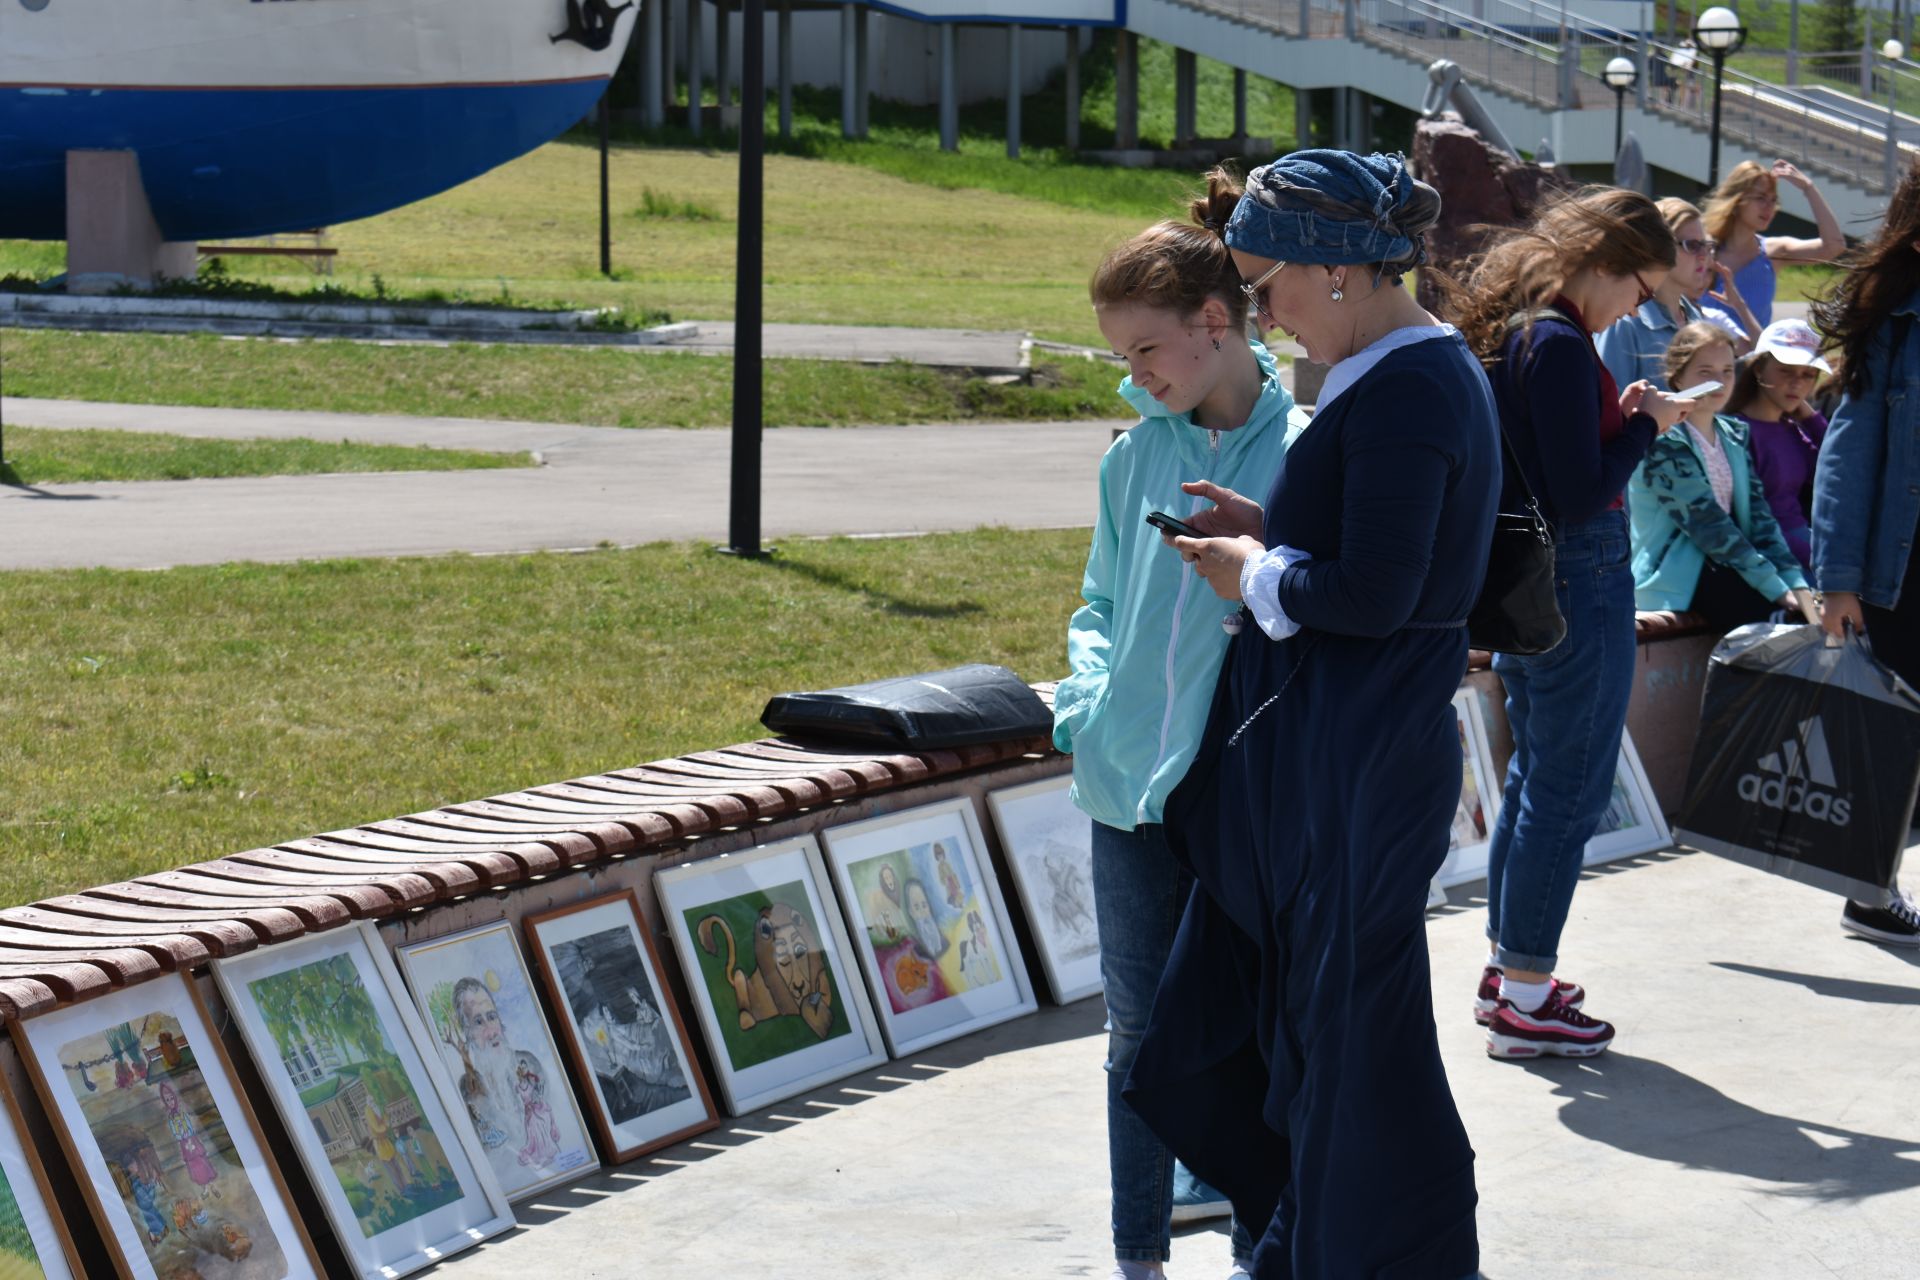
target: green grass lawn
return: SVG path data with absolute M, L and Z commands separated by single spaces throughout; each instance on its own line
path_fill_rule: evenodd
M 14 427 L 5 432 L 11 482 L 23 484 L 74 482 L 168 480 L 358 472 L 433 471 L 534 466 L 531 454 L 291 439 L 226 440 L 118 430 L 65 430 Z
M 641 427 L 713 427 L 731 424 L 732 360 L 692 354 L 647 354 L 604 348 L 382 346 L 347 342 L 234 342 L 213 337 L 77 333 L 37 330 L 4 335 L 6 386 L 9 394 L 60 399 L 336 412 L 460 417 Z M 873 366 L 831 361 L 770 360 L 765 363 L 764 421 L 775 426 L 834 426 L 867 423 L 1044 420 L 1127 416 L 1115 390 L 1124 371 L 1104 362 L 1071 358 L 1036 364 L 1032 384 L 1009 384 L 906 364 Z
M 1035 681 L 1064 674 L 1064 623 L 1077 602 L 1086 532 L 983 532 L 892 541 L 791 542 L 771 561 L 743 561 L 684 544 L 582 554 L 242 565 L 149 572 L 25 572 L 0 575 L 0 613 L 9 620 L 0 658 L 0 758 L 9 761 L 0 808 L 0 890 L 9 904 L 341 827 L 760 736 L 756 718 L 770 694 L 979 661 L 1001 662 Z

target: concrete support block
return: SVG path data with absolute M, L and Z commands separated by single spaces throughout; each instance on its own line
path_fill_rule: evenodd
M 1191 51 L 1175 50 L 1175 111 L 1174 146 L 1181 147 L 1189 145 L 1197 135 L 1197 58 Z
M 1137 38 L 1131 31 L 1121 30 L 1116 33 L 1116 110 L 1115 149 L 1120 150 L 1136 150 L 1139 146 L 1138 110 L 1139 67 Z
M 1080 121 L 1082 102 L 1080 74 L 1081 32 L 1080 27 L 1068 27 L 1066 32 L 1065 93 L 1065 120 L 1064 139 L 1067 150 L 1077 150 L 1080 145 Z
M 196 246 L 190 242 L 166 242 L 154 217 L 144 189 L 137 153 L 130 151 L 68 151 L 66 192 L 67 286 L 72 293 L 103 293 L 127 286 L 149 288 L 163 279 L 192 280 L 197 266 Z

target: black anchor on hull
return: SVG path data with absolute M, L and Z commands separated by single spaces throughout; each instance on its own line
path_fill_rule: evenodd
M 616 6 L 609 5 L 608 0 L 566 0 L 568 16 L 566 31 L 550 37 L 550 43 L 569 40 L 595 52 L 607 50 L 612 43 L 618 15 L 628 9 L 634 7 L 633 0 Z

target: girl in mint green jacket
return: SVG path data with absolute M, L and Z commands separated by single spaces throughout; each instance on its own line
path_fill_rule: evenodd
M 1067 637 L 1071 674 L 1056 690 L 1054 745 L 1073 756 L 1073 800 L 1093 821 L 1093 877 L 1108 1021 L 1108 1111 L 1116 1278 L 1157 1277 L 1168 1257 L 1176 1172 L 1171 1155 L 1120 1096 L 1193 882 L 1169 852 L 1161 826 L 1162 807 L 1197 752 L 1236 610 L 1223 603 L 1144 520 L 1156 510 L 1187 521 L 1212 508 L 1220 490 L 1266 493 L 1292 435 L 1305 427 L 1266 347 L 1246 339 L 1246 298 L 1221 233 L 1240 195 L 1238 185 L 1216 170 L 1189 223 L 1162 222 L 1112 251 L 1097 270 L 1090 289 L 1102 333 L 1129 366 L 1118 392 L 1142 417 L 1105 455 L 1100 469 L 1100 506 L 1083 585 L 1084 606 L 1073 615 Z M 1235 1259 L 1251 1258 L 1251 1241 L 1236 1225 L 1232 1233 Z M 1205 1201 L 1219 1196 L 1188 1180 L 1184 1199 Z
M 1735 361 L 1728 335 L 1714 324 L 1692 323 L 1678 331 L 1666 355 L 1668 384 L 1677 392 L 1710 380 L 1722 386 L 1698 398 L 1681 427 L 1658 437 L 1629 486 L 1632 560 L 1637 609 L 1700 613 L 1722 633 L 1785 609 L 1791 621 L 1817 621 L 1805 576 L 1766 500 L 1764 483 L 1752 465 L 1745 423 L 1718 413 L 1730 396 Z

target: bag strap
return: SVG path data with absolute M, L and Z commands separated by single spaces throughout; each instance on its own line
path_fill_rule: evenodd
M 1534 523 L 1536 533 L 1544 544 L 1551 545 L 1553 541 L 1553 529 L 1542 513 L 1537 496 L 1513 447 L 1503 421 L 1496 420 L 1503 448 L 1503 473 L 1509 473 L 1518 479 L 1520 489 L 1525 495 L 1526 514 Z M 1571 325 L 1570 321 L 1558 311 L 1550 308 L 1537 308 L 1513 314 L 1506 322 L 1505 328 L 1508 336 L 1550 318 Z

